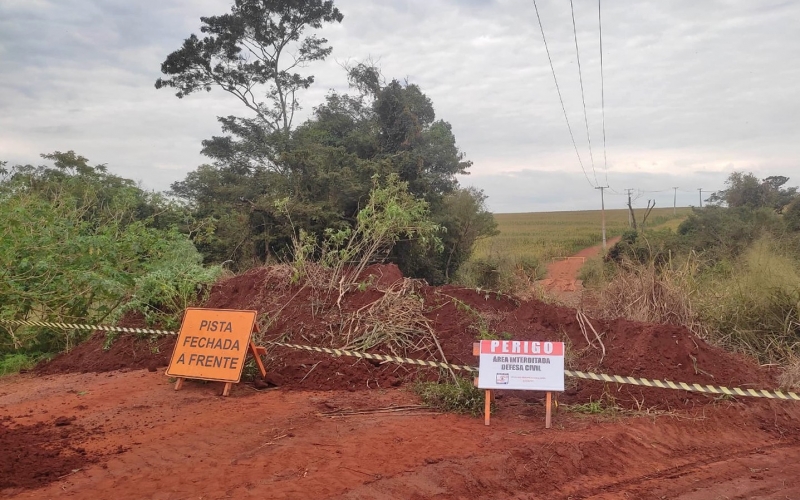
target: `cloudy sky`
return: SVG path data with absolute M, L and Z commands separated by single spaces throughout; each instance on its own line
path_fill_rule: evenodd
M 800 184 L 800 35 L 800 1 L 604 1 L 602 14 L 605 97 L 606 149 L 603 153 L 597 1 L 573 0 L 592 149 L 588 149 L 569 0 L 538 0 L 538 6 L 567 114 L 586 173 L 582 169 L 569 135 L 531 0 L 336 0 L 345 21 L 321 31 L 335 49 L 330 60 L 308 67 L 318 83 L 300 98 L 307 114 L 330 89 L 346 91 L 345 75 L 339 63 L 371 57 L 379 62 L 385 76 L 416 82 L 433 101 L 438 117 L 452 123 L 459 146 L 475 164 L 463 182 L 484 189 L 494 212 L 597 209 L 600 197 L 593 185 L 611 185 L 607 206 L 622 207 L 625 187 L 646 191 L 637 203 L 656 198 L 659 206 L 671 206 L 674 186 L 678 186 L 678 205 L 698 204 L 698 188 L 718 190 L 731 170 L 752 171 L 761 177 L 782 173 Z M 199 153 L 201 140 L 219 133 L 217 115 L 246 114 L 237 101 L 220 91 L 178 99 L 167 89 L 155 91 L 161 61 L 191 33 L 199 33 L 200 17 L 228 12 L 230 0 L 0 0 L 0 159 L 15 163 L 39 163 L 39 153 L 73 150 L 151 189 L 163 190 L 205 161 Z

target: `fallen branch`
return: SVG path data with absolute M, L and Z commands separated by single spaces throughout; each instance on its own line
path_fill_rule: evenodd
M 592 347 L 597 348 L 589 339 L 587 330 L 586 325 L 590 328 L 599 344 L 602 351 L 602 354 L 598 365 L 601 364 L 606 354 L 606 349 L 602 341 L 601 337 L 591 323 L 586 315 L 581 311 L 577 311 L 576 316 L 578 320 L 585 338 L 586 338 L 588 344 Z

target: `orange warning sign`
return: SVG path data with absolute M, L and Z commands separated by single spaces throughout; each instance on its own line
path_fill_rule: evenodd
M 256 318 L 257 311 L 250 311 L 188 308 L 185 313 L 173 354 L 166 375 L 176 377 L 238 383 L 240 379 Z

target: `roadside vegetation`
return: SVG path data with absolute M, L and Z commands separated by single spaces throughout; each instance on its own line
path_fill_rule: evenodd
M 594 292 L 590 301 L 597 315 L 611 317 L 621 316 L 637 320 L 684 325 L 702 337 L 730 349 L 754 356 L 764 363 L 777 363 L 787 366 L 796 365 L 800 340 L 800 199 L 795 187 L 786 187 L 787 177 L 771 177 L 761 180 L 750 174 L 735 172 L 727 179 L 727 189 L 710 196 L 711 206 L 696 210 L 674 230 L 626 232 L 619 244 L 612 248 L 604 262 L 591 262 L 581 275 Z

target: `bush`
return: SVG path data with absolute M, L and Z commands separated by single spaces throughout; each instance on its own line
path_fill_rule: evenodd
M 179 327 L 181 318 L 180 314 L 184 309 L 203 303 L 207 298 L 210 287 L 222 273 L 222 268 L 218 266 L 204 267 L 197 262 L 178 261 L 166 264 L 136 279 L 133 294 L 128 303 L 121 309 L 121 313 L 136 311 L 143 315 L 148 325 L 157 324 L 166 329 L 174 329 Z
M 534 257 L 528 256 L 518 256 L 507 254 L 493 254 L 486 257 L 474 258 L 464 263 L 457 271 L 455 282 L 468 287 L 476 287 L 513 293 L 521 288 L 529 288 L 532 282 L 542 277 L 546 271 Z
M 783 226 L 778 215 L 771 210 L 765 209 L 707 207 L 703 209 L 697 209 L 678 227 L 678 233 L 681 238 L 680 244 L 683 249 L 704 252 L 705 256 L 710 262 L 714 262 L 725 259 L 735 258 L 747 249 L 749 245 L 765 234 L 780 235 L 783 231 Z
M 31 368 L 47 356 L 37 353 L 14 353 L 12 354 L 8 354 L 0 355 L 0 377 L 11 374 L 18 373 L 24 369 L 26 370 Z
M 615 272 L 615 268 L 612 262 L 607 262 L 600 258 L 591 258 L 584 263 L 580 268 L 578 277 L 582 282 L 583 286 L 587 288 L 592 287 L 598 287 L 602 285 L 612 278 Z
M 794 232 L 800 232 L 800 196 L 785 209 L 783 216 L 784 221 L 788 230 Z
M 455 382 L 451 381 L 446 383 L 428 382 L 420 382 L 414 388 L 426 405 L 443 411 L 477 416 L 481 415 L 484 409 L 485 400 L 484 392 L 473 385 L 472 379 L 458 378 Z
M 776 240 L 766 237 L 758 241 L 741 256 L 726 272 L 710 273 L 706 275 L 703 290 L 700 299 L 702 319 L 721 342 L 739 350 L 747 352 L 766 362 L 783 361 L 793 356 L 795 347 L 800 341 L 800 263 Z
M 627 260 L 618 266 L 613 277 L 599 292 L 596 302 L 597 314 L 607 318 L 622 317 L 637 321 L 667 324 L 674 324 L 684 326 L 698 333 L 702 333 L 702 328 L 697 322 L 696 304 L 693 299 L 696 287 L 695 274 L 697 267 L 697 259 L 693 257 L 665 266 L 657 266 L 652 262 L 645 264 Z

